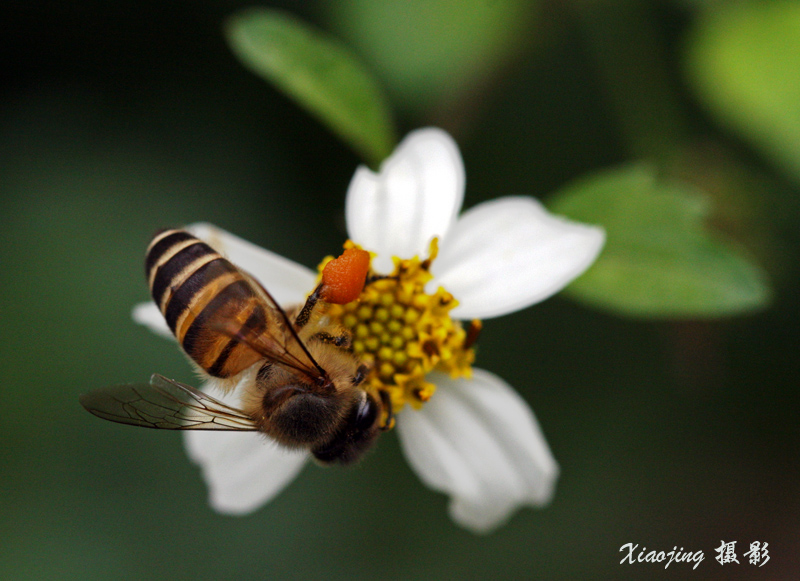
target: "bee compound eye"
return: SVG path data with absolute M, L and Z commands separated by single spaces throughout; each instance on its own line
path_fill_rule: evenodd
M 353 423 L 353 429 L 357 431 L 365 431 L 370 429 L 374 424 L 378 415 L 379 407 L 373 398 L 363 391 L 363 396 L 360 398 Z
M 326 463 L 350 464 L 359 459 L 373 443 L 379 432 L 377 425 L 380 413 L 380 407 L 374 398 L 364 391 L 361 396 L 353 405 L 343 425 L 328 442 L 311 450 L 318 461 Z

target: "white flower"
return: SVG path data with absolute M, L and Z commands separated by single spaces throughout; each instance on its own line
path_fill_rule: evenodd
M 450 136 L 439 129 L 422 129 L 409 134 L 377 174 L 364 167 L 358 168 L 346 196 L 347 231 L 354 242 L 378 255 L 372 265 L 379 272 L 391 272 L 393 255 L 403 258 L 425 255 L 432 237 L 439 237 L 439 253 L 431 269 L 434 278 L 425 289 L 432 294 L 441 285 L 460 302 L 449 314 L 460 320 L 482 319 L 508 314 L 550 297 L 583 272 L 595 259 L 604 242 L 603 230 L 552 216 L 534 198 L 510 196 L 477 205 L 459 216 L 466 179 L 459 151 Z M 550 501 L 559 470 L 531 409 L 507 383 L 487 371 L 475 368 L 470 379 L 453 379 L 440 372 L 431 372 L 426 379 L 438 387 L 430 400 L 417 411 L 408 406 L 397 415 L 397 428 L 403 452 L 425 484 L 451 496 L 450 514 L 456 522 L 476 532 L 486 532 L 502 524 L 520 505 L 539 506 Z M 270 443 L 256 433 L 185 432 L 189 456 L 201 466 L 215 510 L 233 515 L 251 512 L 276 495 L 298 473 L 310 455 L 306 452 L 288 451 Z M 257 277 L 282 304 L 299 304 L 315 285 L 317 273 L 207 224 L 195 224 L 187 229 L 227 255 L 231 261 Z M 160 333 L 171 335 L 153 303 L 136 307 L 133 318 Z M 236 391 L 222 399 L 236 406 Z

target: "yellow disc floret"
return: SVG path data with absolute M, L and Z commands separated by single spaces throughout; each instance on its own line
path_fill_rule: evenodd
M 453 320 L 448 313 L 459 304 L 452 295 L 441 287 L 433 294 L 426 294 L 425 286 L 431 279 L 430 267 L 437 254 L 437 242 L 435 238 L 431 244 L 428 259 L 422 260 L 418 257 L 407 259 L 394 258 L 394 271 L 386 276 L 371 276 L 358 299 L 343 305 L 329 304 L 324 312 L 333 321 L 352 331 L 352 351 L 371 368 L 367 381 L 367 389 L 386 392 L 391 399 L 393 411 L 400 411 L 406 403 L 417 409 L 433 395 L 436 386 L 426 380 L 427 373 L 435 369 L 443 371 L 454 377 L 470 376 L 474 353 L 466 332 L 459 321 Z M 330 258 L 320 265 L 321 272 Z M 354 246 L 350 241 L 344 247 Z

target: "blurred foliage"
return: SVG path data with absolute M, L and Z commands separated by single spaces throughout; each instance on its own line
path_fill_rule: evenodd
M 89 416 L 78 404 L 78 394 L 96 386 L 146 379 L 154 371 L 192 383 L 191 369 L 173 345 L 130 323 L 130 306 L 147 298 L 141 256 L 154 229 L 205 219 L 308 266 L 339 250 L 344 237 L 343 196 L 359 158 L 306 111 L 242 66 L 226 42 L 222 25 L 252 3 L 240 2 L 4 2 L 0 107 L 0 306 L 0 365 L 4 371 L 0 514 L 0 579 L 526 578 L 563 579 L 753 578 L 797 579 L 800 567 L 793 545 L 800 517 L 798 357 L 800 310 L 794 297 L 800 253 L 797 106 L 797 2 L 642 0 L 447 2 L 263 2 L 263 8 L 291 11 L 294 23 L 319 35 L 350 53 L 386 88 L 401 134 L 429 123 L 453 132 L 464 154 L 468 178 L 466 206 L 508 193 L 529 193 L 577 217 L 607 225 L 608 253 L 586 277 L 597 277 L 629 247 L 652 261 L 656 247 L 641 248 L 657 234 L 671 237 L 660 278 L 658 321 L 618 316 L 558 298 L 484 325 L 477 364 L 504 376 L 533 407 L 563 472 L 553 504 L 542 510 L 523 510 L 495 534 L 481 539 L 455 527 L 446 515 L 446 498 L 426 490 L 407 466 L 391 433 L 356 470 L 324 470 L 311 466 L 270 505 L 245 518 L 228 518 L 211 512 L 201 476 L 184 454 L 178 435 L 116 426 Z M 670 551 L 674 545 L 706 552 L 698 571 L 619 563 L 619 548 L 627 541 Z M 720 538 L 737 540 L 739 556 L 749 541 L 769 542 L 773 559 L 760 570 L 744 563 L 722 568 L 712 559 Z M 611 287 L 627 288 L 613 311 L 631 312 L 644 274 L 621 268 Z M 667 311 L 667 301 L 685 301 L 693 285 L 713 290 L 698 303 Z M 708 319 L 709 296 L 734 298 L 721 318 Z M 362 147 L 333 126 L 368 161 L 390 145 Z M 603 285 L 579 280 L 571 293 L 598 293 Z M 595 193 L 578 197 L 577 188 L 595 184 Z
M 710 200 L 695 189 L 680 183 L 669 183 L 660 179 L 650 167 L 635 166 L 592 176 L 568 187 L 554 196 L 550 209 L 579 221 L 601 225 L 606 229 L 607 241 L 602 253 L 590 270 L 569 286 L 569 292 L 587 302 L 624 314 L 639 316 L 683 316 L 702 317 L 734 314 L 762 306 L 768 301 L 769 289 L 763 271 L 745 257 L 733 246 L 709 228 Z
M 609 245 L 591 271 L 571 287 L 571 296 L 621 314 L 657 317 L 719 316 L 762 307 L 770 295 L 767 275 L 734 245 L 722 243 L 706 230 L 712 198 L 679 186 L 660 185 L 644 170 L 615 174 L 603 174 L 560 196 L 553 208 L 578 220 L 601 225 L 608 231 Z M 244 63 L 295 98 L 358 150 L 374 166 L 388 155 L 392 132 L 386 105 L 375 82 L 353 57 L 313 29 L 281 13 L 250 8 L 230 19 L 228 29 L 231 46 Z M 428 96 L 440 94 L 444 80 L 453 92 L 479 73 L 481 66 L 501 57 L 520 23 L 523 4 L 510 3 L 457 5 L 447 0 L 417 4 L 347 2 L 340 15 L 362 41 L 365 53 L 376 55 L 391 84 Z M 660 74 L 646 87 L 631 77 L 659 58 L 656 53 L 629 64 L 628 46 L 642 43 L 640 10 L 624 10 L 621 17 L 596 24 L 597 8 L 589 8 L 583 18 L 591 40 L 601 51 L 600 68 L 620 82 L 613 89 L 621 113 L 632 147 L 664 158 L 675 145 L 676 133 L 665 139 L 664 130 L 679 114 L 671 98 L 656 99 L 637 112 L 637 107 L 654 94 L 663 95 L 669 90 Z M 440 24 L 457 27 L 460 34 L 449 36 Z M 621 36 L 609 23 L 628 27 Z
M 369 0 L 344 0 L 326 5 L 326 13 L 332 27 L 367 59 L 378 77 L 389 88 L 398 109 L 419 113 L 433 106 L 444 106 L 468 94 L 474 94 L 476 85 L 491 83 L 509 59 L 515 57 L 537 32 L 536 23 L 540 0 L 506 0 L 502 2 L 487 2 L 483 0 L 411 0 L 404 2 L 376 2 Z
M 777 164 L 786 168 L 796 179 L 800 179 L 800 64 L 800 4 L 783 0 L 772 2 L 730 3 L 717 9 L 705 12 L 694 25 L 688 40 L 687 68 L 693 85 L 702 101 L 719 120 L 757 147 Z
M 228 20 L 227 33 L 231 47 L 242 60 L 257 73 L 266 77 L 329 125 L 357 150 L 368 161 L 375 165 L 390 153 L 396 141 L 388 107 L 377 84 L 345 48 L 306 27 L 289 15 L 278 12 L 259 9 L 249 9 L 236 14 Z

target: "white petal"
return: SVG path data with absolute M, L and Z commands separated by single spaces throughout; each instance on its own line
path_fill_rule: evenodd
M 460 210 L 463 199 L 465 172 L 457 145 L 446 132 L 435 128 L 426 128 L 410 133 L 390 157 L 383 161 L 379 175 L 362 166 L 358 168 L 350 184 L 346 199 L 346 218 L 349 236 L 353 241 L 378 254 L 372 266 L 380 272 L 389 272 L 392 267 L 391 257 L 411 258 L 416 255 L 427 255 L 429 242 L 433 236 L 443 237 Z
M 252 275 L 265 286 L 280 305 L 285 306 L 302 302 L 306 294 L 313 290 L 316 280 L 315 272 L 295 262 L 253 244 L 208 223 L 196 223 L 185 227 L 188 231 L 204 241 L 228 258 L 232 263 Z
M 530 197 L 505 197 L 480 204 L 461 215 L 442 244 L 440 252 L 432 267 L 435 278 L 428 284 L 428 292 L 432 292 L 441 285 L 455 296 L 460 304 L 450 313 L 453 317 L 463 319 L 483 319 L 510 313 L 541 301 L 556 293 L 587 269 L 594 261 L 603 245 L 605 236 L 601 228 L 570 221 L 564 218 L 549 214 L 539 202 Z
M 209 489 L 209 503 L 217 512 L 235 515 L 246 514 L 255 510 L 273 498 L 300 472 L 309 455 L 304 451 L 291 451 L 279 445 L 257 432 L 233 432 L 185 431 L 184 437 L 187 453 L 194 462 L 200 465 L 204 479 Z M 234 406 L 238 405 L 238 397 L 234 394 L 221 396 L 214 392 L 214 396 Z
M 485 370 L 473 369 L 473 378 L 469 380 L 453 380 L 441 373 L 430 374 L 429 379 L 437 385 L 435 395 L 418 411 L 407 408 L 396 418 L 402 447 L 411 465 L 427 485 L 451 496 L 450 514 L 457 523 L 476 532 L 487 532 L 503 523 L 518 507 L 525 505 L 538 506 L 550 501 L 558 474 L 558 468 L 533 413 L 523 399 L 503 380 Z
M 137 323 L 145 326 L 155 333 L 168 338 L 175 338 L 165 320 L 155 303 L 151 301 L 147 303 L 140 303 L 135 306 L 132 313 L 133 320 Z

